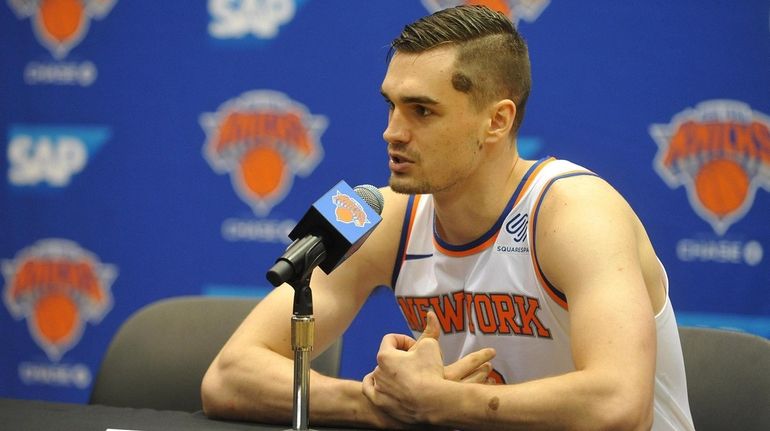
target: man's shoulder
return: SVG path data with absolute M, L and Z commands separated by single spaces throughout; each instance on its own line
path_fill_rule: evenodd
M 406 210 L 408 203 L 413 196 L 393 191 L 389 186 L 379 188 L 384 197 L 383 218 L 389 218 L 389 219 L 402 217 Z

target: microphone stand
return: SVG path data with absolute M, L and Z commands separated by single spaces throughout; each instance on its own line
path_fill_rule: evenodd
M 309 371 L 314 339 L 314 323 L 312 299 L 312 292 L 310 288 L 310 272 L 298 280 L 289 283 L 295 290 L 291 323 L 291 341 L 294 355 L 293 418 L 293 425 L 292 430 L 309 430 Z
M 326 259 L 326 252 L 320 236 L 309 235 L 292 243 L 287 250 L 290 257 L 280 259 L 268 274 L 268 279 L 276 286 L 285 281 L 294 288 L 293 311 L 291 321 L 291 342 L 294 353 L 293 420 L 292 430 L 309 430 L 309 371 L 314 339 L 314 324 L 312 294 L 310 287 L 310 280 L 313 269 Z

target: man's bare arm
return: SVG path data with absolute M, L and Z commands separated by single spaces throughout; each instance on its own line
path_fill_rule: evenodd
M 285 284 L 272 292 L 259 303 L 235 332 L 212 363 L 202 382 L 202 399 L 206 415 L 225 418 L 287 423 L 291 422 L 293 377 L 293 356 L 290 339 L 290 320 L 292 313 L 293 289 Z M 311 284 L 314 299 L 315 335 L 315 351 L 320 352 L 341 336 L 375 287 L 389 283 L 399 239 L 406 198 L 383 189 L 385 200 L 382 222 L 358 251 L 328 276 L 318 269 L 313 274 Z M 354 424 L 384 427 L 400 427 L 398 423 L 374 407 L 361 393 L 361 383 L 333 378 L 311 372 L 310 385 L 311 421 L 320 424 Z

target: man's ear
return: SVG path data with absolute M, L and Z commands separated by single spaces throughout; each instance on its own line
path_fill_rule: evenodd
M 507 139 L 512 132 L 513 126 L 515 119 L 517 107 L 513 101 L 509 99 L 503 99 L 490 106 L 489 111 L 489 127 L 487 131 L 488 138 L 495 140 Z

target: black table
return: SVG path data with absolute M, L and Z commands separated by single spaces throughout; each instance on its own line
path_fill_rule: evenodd
M 292 427 L 240 422 L 213 420 L 200 413 L 191 413 L 179 411 L 164 411 L 95 405 L 72 404 L 0 398 L 0 430 L 19 431 L 104 431 L 108 429 L 147 431 L 260 431 L 279 431 Z M 312 428 L 321 431 L 334 431 L 353 430 L 348 429 L 316 427 L 311 424 Z

